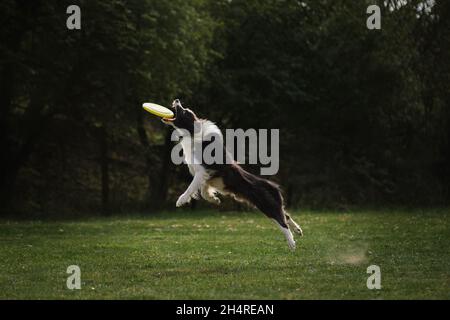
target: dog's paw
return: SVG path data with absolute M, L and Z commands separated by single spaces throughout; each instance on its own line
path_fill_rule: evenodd
M 205 200 L 211 203 L 218 205 L 220 205 L 221 201 L 218 197 L 214 196 L 211 196 L 210 195 L 203 197 Z
M 180 207 L 189 202 L 190 202 L 191 198 L 188 196 L 184 194 L 182 194 L 178 199 L 176 203 L 176 207 Z
M 221 201 L 218 197 L 214 196 L 213 195 L 212 200 L 215 204 L 220 205 Z
M 296 243 L 293 239 L 292 241 L 288 241 L 288 246 L 291 251 L 295 251 L 296 249 Z
M 295 231 L 299 236 L 303 236 L 303 232 L 300 226 L 296 226 L 294 229 L 294 233 Z

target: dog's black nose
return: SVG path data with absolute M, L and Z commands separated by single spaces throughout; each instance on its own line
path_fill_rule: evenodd
M 179 104 L 180 104 L 180 100 L 178 99 L 176 99 L 175 98 L 174 103 Z

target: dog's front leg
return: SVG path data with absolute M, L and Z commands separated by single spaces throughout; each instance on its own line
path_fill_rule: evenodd
M 199 171 L 194 174 L 194 175 L 193 179 L 191 183 L 184 193 L 179 197 L 176 203 L 176 206 L 179 207 L 191 201 L 192 197 L 194 197 L 199 191 L 205 179 L 205 172 L 203 171 Z

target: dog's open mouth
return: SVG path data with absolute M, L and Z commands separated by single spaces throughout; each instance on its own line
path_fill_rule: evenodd
M 172 123 L 176 120 L 177 116 L 177 110 L 178 112 L 177 105 L 173 104 L 172 105 L 172 106 L 168 108 L 171 109 L 173 111 L 174 115 L 172 118 L 162 118 L 161 121 L 166 124 L 168 124 Z M 179 104 L 179 100 L 177 103 Z
M 176 117 L 172 117 L 174 118 L 162 118 L 161 120 L 165 123 L 170 123 L 174 121 L 175 121 Z
M 175 121 L 177 116 L 177 112 L 176 108 L 172 108 L 173 110 L 174 116 L 171 118 L 163 118 L 161 119 L 163 123 L 167 124 L 171 123 Z

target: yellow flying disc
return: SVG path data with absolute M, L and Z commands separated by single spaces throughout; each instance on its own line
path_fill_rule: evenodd
M 143 103 L 143 108 L 147 111 L 157 116 L 164 118 L 172 118 L 174 117 L 174 113 L 169 109 L 160 105 L 152 103 Z

